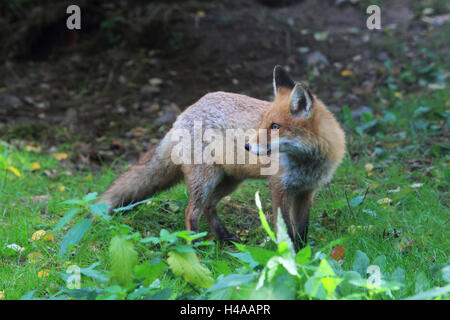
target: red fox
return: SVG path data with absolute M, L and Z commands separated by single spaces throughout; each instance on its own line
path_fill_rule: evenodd
M 112 208 L 144 199 L 177 183 L 184 177 L 189 193 L 188 206 L 185 213 L 186 230 L 198 231 L 199 220 L 203 212 L 212 231 L 219 240 L 240 240 L 237 236 L 230 233 L 217 215 L 216 206 L 221 199 L 235 190 L 245 178 L 268 178 L 272 197 L 273 218 L 276 226 L 277 211 L 279 207 L 286 223 L 289 234 L 297 249 L 306 244 L 310 211 L 315 193 L 322 186 L 330 181 L 334 172 L 344 157 L 345 151 L 345 135 L 336 119 L 321 101 L 303 84 L 294 82 L 283 68 L 277 65 L 273 72 L 274 102 L 264 101 L 238 94 L 222 92 L 208 93 L 180 114 L 173 126 L 159 144 L 142 156 L 138 163 L 130 168 L 111 184 L 98 201 L 106 203 Z M 241 144 L 232 149 L 232 153 L 242 152 L 246 154 L 246 159 L 251 155 L 274 154 L 280 165 L 273 174 L 266 176 L 261 174 L 262 164 L 259 155 L 257 163 L 225 163 L 218 161 L 203 163 L 180 162 L 174 161 L 174 151 L 179 145 L 174 137 L 179 129 L 190 137 L 187 143 L 187 151 L 193 151 L 189 142 L 200 143 L 200 148 L 194 151 L 194 157 L 206 147 L 205 141 L 200 141 L 195 132 L 196 123 L 201 125 L 203 134 L 208 128 L 220 133 L 232 129 L 254 129 L 255 134 Z M 191 155 L 186 158 L 191 161 Z

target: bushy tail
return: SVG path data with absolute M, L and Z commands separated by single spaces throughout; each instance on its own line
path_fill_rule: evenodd
M 166 189 L 175 184 L 181 179 L 181 170 L 180 166 L 173 163 L 170 156 L 171 155 L 172 145 L 167 136 L 162 139 L 158 145 L 142 156 L 138 163 L 131 167 L 112 183 L 102 195 L 98 202 L 103 202 L 108 204 L 111 209 L 149 198 L 157 192 Z

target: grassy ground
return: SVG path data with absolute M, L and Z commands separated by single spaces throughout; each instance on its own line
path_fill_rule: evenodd
M 309 240 L 313 251 L 339 238 L 343 238 L 345 254 L 338 258 L 344 269 L 350 268 L 357 250 L 364 251 L 371 261 L 380 255 L 386 255 L 386 269 L 391 272 L 400 267 L 405 271 L 406 284 L 396 297 L 405 297 L 437 284 L 432 276 L 443 266 L 449 263 L 449 195 L 448 140 L 450 95 L 448 90 L 436 90 L 408 96 L 388 94 L 376 104 L 372 111 L 357 118 L 351 117 L 347 108 L 338 116 L 347 132 L 348 154 L 329 186 L 323 188 L 318 194 L 312 211 Z M 87 267 L 100 260 L 99 270 L 109 269 L 108 246 L 112 236 L 110 227 L 101 223 L 96 224 L 68 256 L 60 257 L 57 253 L 62 237 L 74 222 L 56 232 L 51 232 L 58 221 L 72 206 L 60 202 L 69 199 L 80 199 L 89 192 L 102 192 L 123 167 L 124 163 L 119 161 L 111 168 L 105 165 L 100 172 L 81 171 L 65 157 L 70 149 L 70 145 L 62 145 L 52 152 L 43 152 L 31 144 L 23 142 L 16 145 L 0 143 L 0 291 L 5 299 L 17 299 L 33 289 L 36 296 L 52 295 L 64 283 L 59 272 L 65 273 L 67 266 L 74 263 L 81 267 Z M 184 213 L 187 203 L 187 192 L 182 184 L 160 195 L 149 204 L 114 218 L 110 225 L 127 225 L 144 236 L 158 235 L 162 228 L 172 232 L 184 229 Z M 265 213 L 270 211 L 270 194 L 264 181 L 249 180 L 219 206 L 220 213 L 230 230 L 239 234 L 246 245 L 261 245 L 267 237 L 261 228 L 253 194 L 259 189 Z M 226 270 L 233 271 L 239 266 L 227 252 L 236 251 L 232 244 L 216 244 L 211 250 L 199 251 L 200 258 L 216 277 Z M 173 287 L 180 293 L 191 288 L 183 281 L 166 273 L 161 278 L 161 287 Z M 155 255 L 155 246 L 138 244 L 139 261 L 147 261 Z M 48 235 L 38 240 L 32 240 L 35 231 L 46 230 Z M 6 249 L 10 244 L 16 244 L 25 249 L 21 253 Z M 421 283 L 419 288 L 416 280 L 424 274 L 431 281 Z M 209 231 L 204 221 L 200 231 Z M 83 279 L 83 286 L 89 286 L 89 278 Z

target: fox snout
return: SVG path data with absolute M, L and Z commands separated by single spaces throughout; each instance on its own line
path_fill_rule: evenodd
M 245 145 L 245 149 L 250 152 L 259 156 L 260 155 L 270 155 L 271 153 L 271 147 L 270 143 L 266 145 L 266 148 L 259 148 L 261 147 L 257 144 L 252 144 L 246 143 Z

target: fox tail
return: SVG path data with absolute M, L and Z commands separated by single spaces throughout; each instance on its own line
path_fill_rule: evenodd
M 171 159 L 172 144 L 168 135 L 161 140 L 159 144 L 150 150 L 141 157 L 138 163 L 134 165 L 117 178 L 107 189 L 101 196 L 97 203 L 106 203 L 112 209 L 134 202 L 140 201 L 152 196 L 157 192 L 167 189 L 178 182 L 181 178 L 182 174 L 180 165 L 175 164 Z

